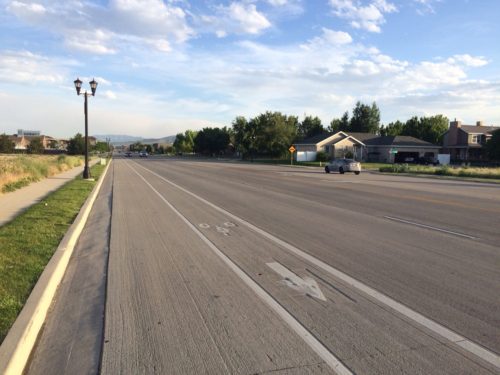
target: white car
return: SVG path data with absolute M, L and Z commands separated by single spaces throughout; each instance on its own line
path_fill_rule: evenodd
M 140 157 L 148 157 L 148 153 L 145 151 L 141 151 L 139 154 Z
M 359 176 L 361 169 L 361 164 L 353 159 L 348 159 L 342 158 L 344 159 L 335 159 L 329 162 L 325 167 L 325 173 L 336 172 L 340 172 L 338 173 L 343 174 L 346 172 L 352 172 Z

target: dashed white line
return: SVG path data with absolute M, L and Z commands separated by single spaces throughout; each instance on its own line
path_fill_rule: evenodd
M 143 166 L 137 163 L 135 164 L 162 180 L 220 212 L 226 215 L 232 219 L 246 226 L 255 232 L 272 241 L 289 251 L 346 283 L 352 287 L 361 291 L 383 304 L 421 325 L 494 366 L 500 370 L 500 356 L 493 352 L 449 329 L 385 295 L 311 255 L 288 243 L 254 225 L 222 208 L 212 203 Z
M 398 218 L 389 216 L 384 216 L 384 218 L 395 221 L 424 228 L 449 234 L 450 234 L 461 237 L 472 239 L 477 239 L 477 237 L 476 237 L 461 233 L 443 229 L 415 222 L 410 221 L 403 219 Z

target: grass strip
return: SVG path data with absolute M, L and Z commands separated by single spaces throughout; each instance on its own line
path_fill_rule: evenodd
M 382 167 L 378 170 L 381 172 L 390 173 L 401 173 L 416 174 L 433 175 L 457 177 L 474 178 L 497 180 L 500 180 L 500 168 L 485 168 L 463 167 L 454 168 L 447 165 L 437 167 L 431 166 L 413 166 L 406 164 L 393 164 L 393 165 Z
M 78 176 L 38 203 L 34 205 L 10 222 L 0 228 L 0 343 L 3 341 L 26 301 L 41 274 L 90 193 L 97 181 L 87 181 Z M 91 168 L 91 175 L 97 180 L 106 166 L 96 165 Z

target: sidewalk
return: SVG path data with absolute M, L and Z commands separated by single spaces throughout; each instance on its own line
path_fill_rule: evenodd
M 55 191 L 63 185 L 73 179 L 80 174 L 83 174 L 83 165 L 81 165 L 65 172 L 55 175 L 12 192 L 0 195 L 0 227 L 12 220 L 30 206 L 40 201 L 49 194 Z M 97 163 L 99 159 L 89 161 L 89 165 L 92 166 Z

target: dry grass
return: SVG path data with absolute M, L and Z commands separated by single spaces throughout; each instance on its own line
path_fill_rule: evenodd
M 431 166 L 417 166 L 405 164 L 396 164 L 379 168 L 380 172 L 401 173 L 426 174 L 435 175 L 476 178 L 491 179 L 500 179 L 500 168 L 490 168 L 468 167 L 461 167 L 439 166 L 435 167 Z
M 27 185 L 30 183 L 52 176 L 70 169 L 74 167 L 82 165 L 83 161 L 82 157 L 78 156 L 54 155 L 0 155 L 0 193 L 6 193 Z

